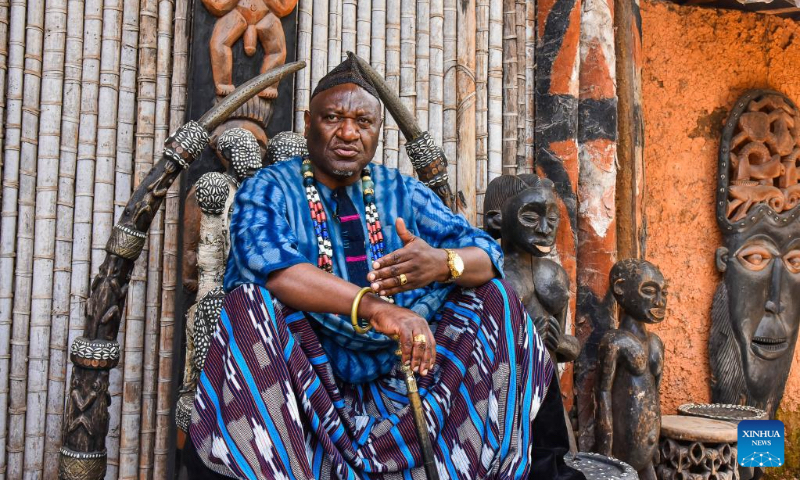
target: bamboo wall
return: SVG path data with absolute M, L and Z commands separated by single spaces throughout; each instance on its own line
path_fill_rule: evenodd
M 187 54 L 187 0 L 16 0 L 0 2 L 0 114 L 2 118 L 2 221 L 0 225 L 0 478 L 56 478 L 64 403 L 70 381 L 67 345 L 82 332 L 90 281 L 98 269 L 113 222 L 159 152 L 167 133 L 184 122 Z M 169 459 L 173 456 L 169 446 L 174 320 L 179 203 L 177 183 L 150 232 L 148 252 L 141 257 L 130 284 L 126 316 L 118 339 L 124 350 L 121 363 L 111 374 L 112 407 L 108 442 L 108 478 L 165 478 Z
M 0 101 L 2 164 L 2 221 L 0 225 L 0 478 L 56 478 L 65 396 L 69 394 L 70 370 L 66 348 L 82 331 L 90 282 L 100 265 L 111 228 L 132 191 L 152 165 L 167 135 L 185 121 L 189 0 L 9 0 L 0 0 Z M 534 171 L 536 35 L 546 31 L 548 22 L 574 24 L 580 17 L 581 1 L 549 1 L 538 19 L 534 3 L 523 0 L 298 0 L 298 58 L 310 65 L 296 76 L 294 130 L 302 131 L 303 115 L 316 82 L 350 50 L 367 59 L 385 78 L 447 153 L 452 187 L 462 194 L 462 211 L 472 223 L 482 224 L 483 195 L 488 181 L 501 174 Z M 134 270 L 119 340 L 123 350 L 121 362 L 111 375 L 111 403 L 107 478 L 165 478 L 171 470 L 175 369 L 182 356 L 172 348 L 183 327 L 175 313 L 180 198 L 177 182 L 150 230 L 147 250 Z M 413 173 L 397 125 L 387 115 L 376 160 L 409 174 Z M 579 59 L 576 34 L 575 48 L 567 52 L 566 81 L 571 96 L 577 96 Z M 575 197 L 578 163 L 576 154 L 568 167 L 573 183 L 564 188 Z M 570 229 L 567 255 L 576 256 L 575 228 Z M 614 95 L 613 80 L 603 94 Z M 598 35 L 610 35 L 610 23 Z M 577 121 L 577 102 L 570 114 Z

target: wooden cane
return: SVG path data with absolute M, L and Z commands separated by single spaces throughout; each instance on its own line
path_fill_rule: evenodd
M 416 428 L 426 474 L 427 480 L 439 480 L 438 472 L 436 468 L 434 453 L 428 432 L 427 425 L 415 377 L 410 365 L 404 365 L 401 360 L 401 367 L 407 388 L 407 394 L 411 411 Z M 351 322 L 356 332 L 364 335 L 372 329 L 371 325 L 361 326 L 358 317 L 358 307 L 363 296 L 368 293 L 373 293 L 371 287 L 363 287 L 356 296 L 351 309 Z M 396 354 L 400 359 L 403 353 L 398 343 Z M 393 336 L 394 340 L 399 340 L 398 336 Z

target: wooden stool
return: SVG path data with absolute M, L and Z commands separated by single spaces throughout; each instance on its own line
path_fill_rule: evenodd
M 638 476 L 631 466 L 619 460 L 594 453 L 580 452 L 574 455 L 568 453 L 564 458 L 566 464 L 571 467 L 582 472 L 587 480 L 638 480 Z
M 765 420 L 769 418 L 767 412 L 764 410 L 749 406 L 726 404 L 695 404 L 692 403 L 679 406 L 678 411 L 679 415 L 702 417 L 731 422 L 737 425 L 741 420 Z M 739 466 L 738 472 L 741 480 L 749 480 L 756 477 L 757 474 L 754 467 L 745 467 Z M 763 474 L 762 470 L 758 469 L 759 474 Z
M 730 422 L 698 417 L 671 415 L 664 415 L 661 420 L 660 461 L 656 468 L 658 480 L 739 480 L 736 455 L 737 431 L 736 425 Z

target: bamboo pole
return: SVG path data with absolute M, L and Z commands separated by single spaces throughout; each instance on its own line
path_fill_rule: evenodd
M 430 56 L 429 67 L 430 86 L 429 97 L 428 130 L 437 145 L 442 145 L 443 134 L 444 80 L 444 0 L 430 0 L 430 39 L 429 52 Z
M 581 18 L 579 101 L 603 107 L 589 109 L 580 117 L 578 125 L 579 151 L 579 178 L 577 224 L 577 281 L 578 287 L 575 334 L 583 346 L 580 356 L 575 364 L 579 398 L 582 410 L 586 411 L 584 420 L 594 413 L 596 383 L 599 340 L 612 325 L 613 299 L 607 295 L 609 287 L 609 273 L 616 260 L 616 209 L 614 204 L 617 176 L 617 152 L 615 115 L 608 115 L 617 107 L 615 73 L 616 58 L 614 40 L 613 0 L 583 0 Z M 581 447 L 592 448 L 594 437 L 593 418 L 581 425 Z
M 114 223 L 114 194 L 119 87 L 120 55 L 123 4 L 121 0 L 105 0 L 103 4 L 103 31 L 101 44 L 100 83 L 98 98 L 100 108 L 97 125 L 97 142 L 94 185 L 94 198 L 92 222 L 92 256 L 91 270 L 94 277 L 106 255 L 105 247 Z M 124 367 L 125 357 L 121 355 L 119 368 L 111 372 L 108 392 L 111 397 L 109 412 L 109 431 L 106 442 L 108 467 L 107 474 L 112 478 L 118 478 L 119 435 L 120 431 L 122 382 L 121 372 Z M 125 322 L 123 318 L 118 337 L 119 344 L 124 346 L 125 330 Z
M 342 0 L 329 0 L 328 9 L 328 26 L 327 31 L 328 35 L 327 50 L 327 55 L 328 70 L 332 69 L 342 61 Z
M 152 167 L 155 155 L 154 140 L 156 97 L 157 29 L 158 11 L 158 0 L 142 0 L 140 6 L 140 14 L 138 74 L 137 117 L 136 145 L 134 165 L 135 185 L 139 185 Z M 141 424 L 139 431 L 139 451 L 138 466 L 140 477 L 148 478 L 146 474 L 152 468 L 155 427 L 155 387 L 157 372 L 155 359 L 157 355 L 156 341 L 150 337 L 157 336 L 157 315 L 153 317 L 147 315 L 147 305 L 145 305 L 145 322 L 143 338 L 144 356 L 142 363 Z M 131 295 L 143 296 L 147 299 L 148 289 L 147 280 L 151 250 L 148 241 L 135 265 L 129 288 Z M 131 312 L 129 307 L 129 320 L 140 312 Z M 142 471 L 142 464 L 146 469 Z M 157 268 L 161 263 L 156 263 Z
M 27 368 L 31 312 L 33 269 L 36 188 L 40 95 L 41 82 L 44 16 L 44 0 L 28 1 L 26 10 L 25 51 L 20 145 L 19 186 L 16 263 L 14 273 L 14 303 L 11 343 L 10 396 L 8 432 L 8 479 L 22 478 L 24 470 L 25 426 L 27 406 Z M 36 411 L 43 413 L 43 405 Z M 38 351 L 38 338 L 34 340 Z
M 426 132 L 429 128 L 429 93 L 430 81 L 429 77 L 430 67 L 430 0 L 418 0 L 416 4 L 416 87 L 416 117 L 421 130 Z
M 328 0 L 313 0 L 313 9 L 312 26 L 313 24 L 311 55 L 311 83 L 310 87 L 312 92 L 317 85 L 319 80 L 328 72 Z
M 459 27 L 456 10 L 457 0 L 444 0 L 443 49 L 443 67 L 444 77 L 442 145 L 445 155 L 448 159 L 448 174 L 452 190 L 457 195 L 459 190 L 457 170 L 459 159 L 457 153 L 457 98 L 456 87 L 457 51 L 456 39 Z
M 361 57 L 364 58 L 369 58 L 372 66 L 386 79 L 386 0 L 367 0 L 371 7 L 370 31 L 366 32 L 363 36 L 368 38 L 369 43 L 369 57 Z M 384 145 L 386 121 L 386 114 L 384 113 L 384 121 L 381 127 L 378 146 L 374 157 L 376 162 L 382 164 L 385 162 L 384 157 Z M 359 30 L 359 41 L 362 41 L 362 34 Z
M 527 68 L 526 45 L 526 31 L 527 19 L 526 0 L 516 0 L 516 15 L 517 63 L 517 130 L 516 153 L 517 174 L 531 173 L 533 165 L 528 165 L 526 161 L 526 155 L 527 103 L 526 68 Z
M 341 28 L 341 50 L 343 55 L 348 51 L 356 52 L 357 38 L 357 32 L 358 0 L 341 0 L 342 13 Z M 368 55 L 362 58 L 369 58 Z
M 48 34 L 44 39 L 43 50 L 39 127 L 35 217 L 34 232 L 33 280 L 31 296 L 30 343 L 28 354 L 28 374 L 24 464 L 26 477 L 41 477 L 43 472 L 45 433 L 47 406 L 48 368 L 50 357 L 50 338 L 56 229 L 57 192 L 59 181 L 60 134 L 64 69 L 64 53 L 66 38 L 67 0 L 47 0 L 44 26 Z
M 458 5 L 457 20 L 461 34 L 458 38 L 457 49 L 457 57 L 458 65 L 456 74 L 457 100 L 458 140 L 457 153 L 459 162 L 457 171 L 458 179 L 458 195 L 462 194 L 467 200 L 466 204 L 462 204 L 459 210 L 471 224 L 476 225 L 476 210 L 473 201 L 475 197 L 475 185 L 474 178 L 476 170 L 475 158 L 476 150 L 476 107 L 475 103 L 476 41 L 476 17 L 475 0 L 461 0 Z
M 3 143 L 5 126 L 3 122 L 5 118 L 6 92 L 6 79 L 8 68 L 9 13 L 10 4 L 8 0 L 2 0 L 0 3 L 0 152 L 3 152 Z M 3 160 L 4 159 L 0 158 L 0 170 L 2 170 Z M 2 188 L 0 188 L 0 205 L 2 200 Z M 0 232 L 2 228 L 2 222 L 0 222 Z
M 644 212 L 645 181 L 643 151 L 644 133 L 641 78 L 642 67 L 641 38 L 639 4 L 638 0 L 616 0 L 614 6 L 614 18 L 616 30 L 615 44 L 617 55 L 616 74 L 619 100 L 618 119 L 619 141 L 618 149 L 619 171 L 616 193 L 618 240 L 618 247 L 620 258 L 645 258 L 645 250 L 646 230 Z
M 416 50 L 415 46 L 416 40 L 416 2 L 412 0 L 401 0 L 400 23 L 400 71 L 399 94 L 403 104 L 413 113 L 416 107 Z M 413 175 L 413 168 L 404 147 L 406 140 L 403 136 L 399 136 L 398 145 L 399 151 L 398 168 L 402 174 Z
M 528 172 L 533 172 L 534 163 L 535 93 L 535 76 L 536 70 L 535 65 L 536 43 L 536 4 L 533 2 L 526 2 L 525 54 L 526 61 L 525 66 L 525 158 L 525 162 Z
M 2 227 L 0 231 L 0 272 L 5 272 L 0 277 L 0 473 L 5 474 L 7 462 L 7 437 L 10 414 L 8 410 L 9 398 L 11 341 L 12 333 L 12 320 L 14 297 L 14 277 L 11 273 L 15 267 L 17 220 L 17 207 L 19 194 L 21 126 L 23 94 L 23 81 L 25 46 L 25 11 L 27 2 L 23 0 L 12 0 L 10 7 L 8 69 L 7 106 L 5 121 L 6 135 L 4 149 L 2 212 Z
M 162 330 L 161 345 L 158 345 L 159 337 L 158 326 L 175 320 L 175 307 L 176 303 L 175 292 L 178 281 L 178 243 L 180 196 L 180 187 L 177 181 L 169 190 L 166 197 L 166 212 L 164 249 L 151 249 L 150 265 L 160 265 L 163 259 L 164 272 L 163 285 L 160 278 L 157 286 L 155 281 L 148 284 L 148 322 L 153 321 L 152 334 L 149 329 L 145 348 L 152 344 L 151 350 L 170 353 L 175 347 L 174 325 L 171 330 Z M 189 5 L 189 0 L 178 0 L 175 12 L 175 22 L 171 95 L 169 118 L 170 131 L 176 130 L 185 122 L 186 92 L 188 65 L 188 25 L 187 21 Z M 166 371 L 166 375 L 159 371 L 158 379 L 153 375 L 154 387 L 157 382 L 159 394 L 166 379 L 170 384 L 169 389 L 175 383 L 172 376 L 176 370 Z M 173 405 L 171 398 L 166 398 L 167 407 L 171 409 Z M 162 399 L 153 398 L 158 401 L 159 414 L 162 407 Z M 170 415 L 167 419 L 170 429 L 174 424 Z M 156 356 L 153 354 L 152 363 L 156 368 Z M 172 451 L 168 451 L 165 460 L 171 458 Z M 159 424 L 160 428 L 164 428 L 163 424 Z
M 172 394 L 173 372 L 172 366 L 174 326 L 175 320 L 174 310 L 175 306 L 174 294 L 177 275 L 177 252 L 180 182 L 176 182 L 170 187 L 165 200 L 165 205 L 159 212 L 149 235 L 151 253 L 163 251 L 163 275 L 155 270 L 155 264 L 152 270 L 153 276 L 148 275 L 148 282 L 162 283 L 161 306 L 164 312 L 161 317 L 160 330 L 159 363 L 156 406 L 156 430 L 154 450 L 153 478 L 167 478 L 168 462 L 172 452 L 169 447 L 170 433 L 174 424 L 171 414 L 173 406 Z M 172 23 L 173 5 L 172 0 L 159 0 L 158 29 L 157 90 L 155 144 L 161 146 L 167 138 L 169 126 L 169 110 L 172 57 Z M 167 315 L 168 310 L 174 311 L 171 315 Z
M 372 7 L 373 9 L 372 0 L 351 0 L 353 3 L 353 8 L 357 8 L 356 29 L 356 47 L 355 51 L 358 56 L 369 61 L 371 60 L 371 35 Z
M 312 33 L 313 13 L 313 4 L 312 0 L 299 0 L 298 7 L 297 48 L 297 59 L 311 64 Z M 308 109 L 312 87 L 311 82 L 311 74 L 310 69 L 302 69 L 297 74 L 295 78 L 296 85 L 294 127 L 295 132 L 304 132 L 304 112 Z M 176 42 L 178 40 L 176 32 Z
M 476 117 L 475 121 L 476 139 L 476 152 L 475 203 L 477 215 L 477 225 L 483 225 L 483 210 L 484 196 L 488 182 L 488 77 L 489 33 L 489 0 L 476 0 L 476 54 L 475 58 L 476 72 L 475 101 Z
M 400 80 L 400 40 L 401 4 L 400 0 L 386 0 L 386 81 L 399 94 Z M 399 147 L 399 129 L 393 118 L 388 113 L 385 117 L 384 134 L 384 151 L 385 163 L 388 167 L 397 168 L 400 156 Z
M 79 125 L 83 44 L 83 26 L 84 0 L 68 0 L 65 47 L 63 95 L 61 119 L 60 159 L 56 216 L 55 259 L 52 287 L 53 294 L 47 402 L 47 410 L 45 434 L 43 479 L 57 478 L 63 413 L 69 318 L 69 302 L 70 298 L 73 219 L 75 200 L 75 179 Z
M 502 109 L 503 115 L 503 144 L 502 153 L 504 174 L 517 174 L 516 153 L 518 115 L 517 108 L 517 70 L 518 64 L 516 26 L 516 5 L 514 0 L 503 0 L 503 105 Z
M 85 324 L 89 286 L 91 259 L 92 220 L 98 102 L 102 24 L 102 0 L 86 0 L 84 11 L 84 37 L 81 84 L 81 96 L 75 188 L 75 206 L 74 210 L 72 256 L 70 289 L 69 344 L 82 334 Z M 65 396 L 69 396 L 69 388 L 72 370 L 71 361 L 67 368 L 67 375 L 65 381 Z
M 119 218 L 133 191 L 132 178 L 134 167 L 134 132 L 137 121 L 137 106 L 136 102 L 139 36 L 139 16 L 140 4 L 139 0 L 125 0 L 123 6 L 122 46 L 120 61 L 120 74 L 115 191 L 115 211 L 114 218 Z M 122 386 L 119 458 L 119 471 L 118 478 L 125 479 L 137 478 L 138 468 L 139 434 L 141 403 L 143 332 L 145 295 L 141 288 L 129 288 L 128 292 L 125 341 L 123 345 L 125 362 L 122 371 Z M 141 262 L 136 263 L 131 279 L 136 278 L 138 287 L 144 277 Z
M 503 93 L 503 2 L 491 1 L 489 12 L 489 35 L 488 80 L 487 84 L 488 94 L 488 146 L 488 174 L 487 183 L 502 174 L 503 156 L 502 150 L 503 142 L 503 107 L 502 103 Z

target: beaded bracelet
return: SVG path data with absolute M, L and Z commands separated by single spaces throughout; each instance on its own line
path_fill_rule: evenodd
M 354 329 L 357 333 L 361 334 L 365 334 L 373 328 L 371 324 L 369 324 L 365 327 L 362 327 L 359 322 L 358 315 L 358 308 L 361 301 L 364 295 L 373 291 L 370 287 L 363 287 L 357 294 L 352 305 L 351 312 L 351 321 Z

